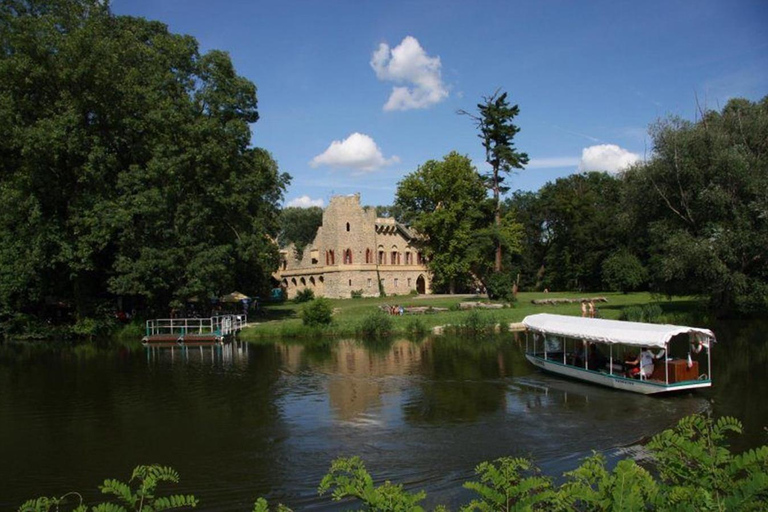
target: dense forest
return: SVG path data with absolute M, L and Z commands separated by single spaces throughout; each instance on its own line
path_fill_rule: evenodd
M 0 7 L 0 240 L 0 322 L 10 330 L 35 320 L 75 322 L 87 327 L 116 309 L 119 296 L 125 308 L 167 314 L 169 307 L 194 298 L 204 300 L 239 289 L 253 293 L 269 288 L 269 277 L 278 262 L 277 237 L 279 208 L 289 176 L 281 172 L 267 150 L 250 147 L 251 123 L 258 121 L 256 85 L 237 74 L 228 55 L 220 50 L 201 54 L 194 37 L 170 33 L 164 23 L 112 14 L 107 3 L 96 0 L 7 0 Z

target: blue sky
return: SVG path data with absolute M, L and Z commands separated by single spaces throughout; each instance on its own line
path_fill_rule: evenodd
M 757 100 L 768 94 L 768 2 L 758 1 L 398 1 L 112 0 L 113 12 L 161 20 L 174 32 L 190 34 L 199 41 L 202 52 L 217 48 L 230 53 L 238 73 L 257 84 L 260 119 L 253 127 L 253 145 L 269 149 L 282 170 L 294 176 L 286 195 L 286 204 L 327 204 L 331 195 L 361 192 L 363 204 L 392 204 L 398 181 L 429 159 L 440 159 L 452 150 L 468 155 L 484 171 L 484 154 L 471 119 L 456 114 L 457 109 L 473 110 L 481 98 L 501 88 L 519 106 L 517 147 L 532 158 L 526 169 L 507 179 L 512 189 L 535 190 L 547 182 L 583 169 L 614 171 L 651 153 L 647 127 L 662 116 L 675 115 L 694 120 L 698 107 L 720 108 L 733 96 Z

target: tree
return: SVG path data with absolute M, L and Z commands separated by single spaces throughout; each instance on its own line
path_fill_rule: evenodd
M 434 275 L 433 286 L 446 288 L 453 294 L 457 285 L 471 279 L 471 271 L 477 263 L 476 255 L 470 250 L 478 232 L 488 227 L 490 210 L 484 185 L 468 157 L 452 152 L 441 161 L 429 160 L 398 183 L 395 202 L 396 207 L 400 208 L 403 220 L 424 236 L 424 252 Z
M 469 116 L 474 120 L 480 132 L 479 136 L 486 152 L 486 162 L 491 164 L 492 172 L 484 176 L 488 187 L 492 190 L 495 203 L 494 220 L 497 229 L 501 229 L 501 214 L 500 197 L 502 193 L 507 191 L 508 187 L 503 186 L 504 176 L 500 173 L 509 173 L 516 169 L 523 169 L 528 162 L 528 154 L 516 151 L 513 141 L 514 137 L 521 130 L 512 122 L 519 113 L 518 105 L 510 106 L 507 100 L 507 92 L 501 93 L 497 90 L 494 94 L 483 98 L 484 102 L 477 105 L 479 115 L 474 115 L 462 110 L 460 114 Z M 496 246 L 496 253 L 494 270 L 499 273 L 502 268 L 502 241 L 498 240 Z
M 303 252 L 305 247 L 313 241 L 317 233 L 317 230 L 322 224 L 323 209 L 319 207 L 300 208 L 298 207 L 287 207 L 282 210 L 280 214 L 280 232 L 278 240 L 281 246 L 284 247 L 292 243 L 299 258 Z
M 96 0 L 9 0 L 0 6 L 0 232 L 0 315 L 7 317 L 22 312 L 43 316 L 47 300 L 71 305 L 79 319 L 97 314 L 99 305 L 109 304 L 115 295 L 131 296 L 151 310 L 162 311 L 173 301 L 182 301 L 194 296 L 203 299 L 237 288 L 256 291 L 266 287 L 279 258 L 276 245 L 271 241 L 277 234 L 278 205 L 290 177 L 281 173 L 267 151 L 250 147 L 250 124 L 258 120 L 255 84 L 237 75 L 227 54 L 217 50 L 201 55 L 194 37 L 171 34 L 162 23 L 112 14 L 107 3 Z
M 608 288 L 613 291 L 620 291 L 624 293 L 636 290 L 647 282 L 647 272 L 640 261 L 636 256 L 625 249 L 620 249 L 603 261 L 602 268 L 603 281 Z
M 624 208 L 631 215 L 631 231 L 643 244 L 632 251 L 647 261 L 653 286 L 656 290 L 669 294 L 696 294 L 708 298 L 711 307 L 721 314 L 762 314 L 768 307 L 768 198 L 765 192 L 768 188 L 768 97 L 756 103 L 741 99 L 730 100 L 721 112 L 707 111 L 697 123 L 674 118 L 661 121 L 651 129 L 655 149 L 650 160 L 627 171 L 624 177 L 626 196 Z
M 536 193 L 517 193 L 504 204 L 523 222 L 524 240 L 520 262 L 527 283 L 555 290 L 600 290 L 602 285 L 602 263 L 617 246 L 624 245 L 626 233 L 621 204 L 622 193 L 620 180 L 609 174 L 597 171 L 569 176 L 546 184 Z

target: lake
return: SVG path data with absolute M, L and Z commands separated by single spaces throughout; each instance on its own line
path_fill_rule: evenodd
M 734 439 L 733 447 L 743 449 L 768 443 L 768 334 L 768 322 L 711 324 L 719 340 L 713 352 L 713 389 L 667 397 L 639 396 L 544 375 L 526 362 L 515 334 L 484 338 L 431 337 L 419 342 L 404 340 L 368 343 L 353 340 L 299 344 L 281 343 L 258 345 L 235 343 L 223 349 L 151 350 L 136 346 L 63 348 L 7 343 L 0 348 L 0 509 L 15 509 L 26 499 L 43 495 L 55 497 L 76 489 L 92 501 L 99 498 L 97 487 L 106 477 L 127 480 L 134 465 L 156 463 L 172 466 L 181 473 L 181 483 L 165 491 L 196 494 L 203 510 L 249 510 L 258 496 L 299 509 L 328 510 L 340 508 L 327 497 L 318 498 L 316 488 L 336 456 L 360 455 L 377 482 L 388 480 L 429 493 L 424 505 L 449 504 L 453 509 L 470 498 L 460 484 L 472 478 L 477 463 L 508 455 L 532 457 L 545 473 L 556 476 L 577 466 L 594 449 L 609 457 L 642 456 L 641 442 L 695 411 L 735 416 L 745 424 L 745 434 Z

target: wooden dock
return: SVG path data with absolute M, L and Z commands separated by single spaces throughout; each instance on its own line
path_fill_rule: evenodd
M 224 343 L 242 329 L 247 323 L 247 315 L 221 315 L 208 318 L 183 318 L 147 320 L 146 325 L 146 333 L 141 342 L 147 347 L 204 346 L 220 345 Z

